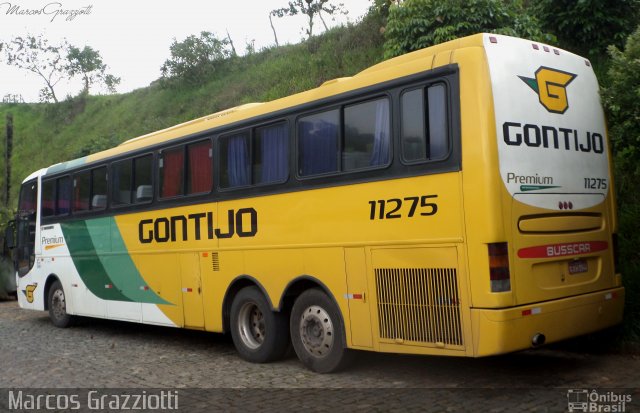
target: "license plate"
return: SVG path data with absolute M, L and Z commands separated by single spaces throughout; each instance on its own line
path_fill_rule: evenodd
M 569 274 L 576 274 L 588 272 L 588 264 L 586 260 L 580 259 L 581 260 L 576 260 L 569 262 Z

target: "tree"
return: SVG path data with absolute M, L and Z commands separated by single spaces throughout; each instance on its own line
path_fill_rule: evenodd
M 636 341 L 640 340 L 640 325 L 637 321 L 640 317 L 640 276 L 640 251 L 638 247 L 640 236 L 638 225 L 640 218 L 640 202 L 638 195 L 640 188 L 640 165 L 638 161 L 640 157 L 640 25 L 628 38 L 622 51 L 615 46 L 608 47 L 611 60 L 608 72 L 608 86 L 602 90 L 603 103 L 607 113 L 609 128 L 609 135 L 612 142 L 616 182 L 619 226 L 618 231 L 620 266 L 619 270 L 624 276 L 626 294 L 629 299 L 625 300 L 625 317 L 630 321 L 625 323 L 625 335 Z
M 543 33 L 536 18 L 525 11 L 521 2 L 498 0 L 451 0 L 447 1 L 429 0 L 406 0 L 400 3 L 390 4 L 387 26 L 385 32 L 385 58 L 394 57 L 408 52 L 465 36 L 481 32 L 490 32 L 522 37 L 538 41 L 551 42 L 555 40 L 553 36 Z
M 115 88 L 121 79 L 110 74 L 106 74 L 107 65 L 103 63 L 102 58 L 99 52 L 88 46 L 80 49 L 74 46 L 70 46 L 67 56 L 68 63 L 66 67 L 67 73 L 72 77 L 79 75 L 82 77 L 84 85 L 81 94 L 88 95 L 90 87 L 97 82 L 103 83 L 111 93 L 115 93 Z
M 604 54 L 611 43 L 620 48 L 624 46 L 624 41 L 634 28 L 640 17 L 640 3 L 636 0 L 540 0 L 535 2 L 534 10 L 542 23 L 544 29 L 549 31 L 556 35 L 562 47 L 590 57 L 594 57 Z
M 281 18 L 285 16 L 294 16 L 300 14 L 306 15 L 308 19 L 308 28 L 304 30 L 310 39 L 313 34 L 314 20 L 316 16 L 320 19 L 326 31 L 329 29 L 322 14 L 323 12 L 333 17 L 338 13 L 346 15 L 348 13 L 344 8 L 344 3 L 339 3 L 338 5 L 330 4 L 330 0 L 294 0 L 289 2 L 288 7 L 272 10 L 270 13 L 270 21 L 272 15 Z M 271 26 L 275 37 L 275 30 L 272 23 Z M 276 35 L 276 46 L 278 43 Z
M 40 90 L 40 99 L 45 102 L 52 100 L 57 103 L 58 101 L 54 88 L 59 81 L 65 77 L 66 73 L 66 52 L 69 46 L 66 40 L 56 45 L 49 44 L 48 40 L 41 35 L 36 36 L 32 35 L 27 35 L 23 37 L 19 36 L 2 45 L 7 64 L 15 66 L 21 69 L 27 70 L 41 77 L 46 86 Z
M 203 82 L 215 69 L 215 64 L 220 62 L 230 57 L 232 53 L 229 49 L 229 39 L 219 39 L 213 34 L 204 30 L 199 37 L 192 35 L 188 36 L 184 41 L 179 42 L 174 39 L 170 47 L 171 58 L 165 61 L 161 68 L 162 77 L 166 79 L 173 78 L 181 78 L 187 82 L 194 84 Z
M 608 74 L 609 85 L 602 92 L 604 105 L 607 110 L 609 129 L 615 155 L 615 165 L 618 173 L 617 178 L 619 196 L 618 200 L 620 204 L 635 203 L 640 208 L 637 195 L 640 190 L 640 165 L 638 161 L 640 156 L 640 27 L 638 26 L 633 34 L 629 36 L 623 51 L 614 46 L 609 47 L 611 62 Z

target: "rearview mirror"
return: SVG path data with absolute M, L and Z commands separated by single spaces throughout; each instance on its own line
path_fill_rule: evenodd
M 7 227 L 6 227 L 4 236 L 5 246 L 8 249 L 14 249 L 16 246 L 16 231 L 15 220 L 12 220 L 7 223 Z

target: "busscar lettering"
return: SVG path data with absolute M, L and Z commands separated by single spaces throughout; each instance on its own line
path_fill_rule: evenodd
M 569 244 L 555 245 L 547 246 L 547 252 L 546 250 L 547 257 L 562 256 L 569 255 L 582 254 L 591 252 L 591 245 L 588 243 L 577 243 L 575 244 Z
M 603 135 L 597 132 L 580 132 L 576 129 L 571 129 L 551 126 L 530 124 L 523 124 L 516 122 L 505 122 L 502 127 L 503 135 L 503 139 L 506 144 L 512 146 L 525 146 L 539 148 L 553 149 L 582 152 L 587 153 L 591 152 L 599 154 L 603 154 L 605 148 Z
M 215 227 L 214 216 L 213 212 L 205 212 L 186 215 L 178 215 L 153 219 L 143 219 L 139 221 L 138 228 L 139 240 L 141 244 L 175 242 L 180 241 L 201 240 L 206 233 L 207 239 L 224 239 L 236 236 L 241 238 L 254 237 L 258 231 L 258 214 L 254 208 L 243 208 L 236 210 L 228 210 L 225 217 L 220 219 L 221 227 Z M 201 228 L 206 225 L 206 232 Z

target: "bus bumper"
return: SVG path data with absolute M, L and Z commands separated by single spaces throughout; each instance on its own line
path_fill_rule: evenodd
M 621 287 L 572 297 L 505 309 L 471 309 L 473 336 L 473 355 L 477 357 L 506 353 L 534 347 L 533 340 L 538 333 L 544 335 L 544 343 L 551 343 L 604 329 L 621 323 L 623 315 L 625 289 Z

